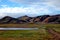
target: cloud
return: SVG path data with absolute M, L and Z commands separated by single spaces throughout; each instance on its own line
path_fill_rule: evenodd
M 47 0 L 43 1 L 45 0 L 37 0 L 39 1 L 35 0 L 10 0 L 10 1 L 18 3 L 27 4 L 29 4 L 41 2 L 45 2 Z
M 7 14 L 0 13 L 0 18 L 6 16 Z
M 3 8 L 0 8 L 0 13 L 16 13 L 14 14 L 19 13 L 26 13 L 28 9 L 26 8 L 16 7 L 12 8 L 14 7 L 7 7 Z
M 20 7 L 8 7 L 8 5 L 0 5 L 4 8 L 0 8 L 0 12 L 1 14 L 0 17 L 1 15 L 4 16 L 8 15 L 11 16 L 16 17 L 25 15 L 32 16 L 42 15 L 46 14 L 44 15 L 49 14 L 55 14 L 59 12 L 60 8 L 60 0 L 10 0 L 8 1 L 14 2 L 19 4 L 23 4 L 19 6 L 22 6 Z M 27 6 L 28 7 L 23 7 L 23 5 Z
M 10 0 L 11 2 L 15 2 L 25 4 L 29 3 L 27 4 L 31 3 L 29 4 L 33 4 L 36 3 L 34 4 L 39 3 L 48 3 L 48 5 L 51 1 L 52 4 L 59 4 L 60 2 L 60 0 Z
M 34 16 L 45 14 L 52 13 L 48 8 L 44 7 L 40 7 L 40 8 L 36 6 L 34 7 L 35 6 L 32 6 L 28 7 L 6 7 L 0 8 L 0 13 L 1 13 L 0 17 L 2 15 L 3 16 L 7 16 L 7 15 L 15 17 L 16 15 L 16 17 L 26 15 L 32 16 L 30 15 L 36 15 Z
M 28 12 L 25 13 L 29 13 L 26 15 L 34 16 L 38 15 L 42 15 L 46 14 L 44 15 L 49 14 L 50 15 L 59 14 L 60 6 L 60 0 L 10 0 L 11 2 L 15 2 L 20 4 L 25 5 L 31 8 L 33 8 L 28 11 L 27 9 Z M 29 12 L 30 10 L 30 14 Z
M 11 0 L 9 1 L 18 3 L 22 4 L 31 5 L 35 6 L 33 5 L 38 5 L 38 6 L 42 4 L 47 6 L 54 7 L 56 9 L 60 9 L 60 0 Z
M 0 5 L 1 6 L 4 8 L 4 7 L 8 7 L 8 5 Z

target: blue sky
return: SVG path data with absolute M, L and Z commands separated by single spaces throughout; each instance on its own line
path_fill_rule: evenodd
M 8 16 L 17 17 L 25 15 L 32 16 L 46 15 L 51 15 L 60 14 L 60 0 L 0 0 L 0 17 Z

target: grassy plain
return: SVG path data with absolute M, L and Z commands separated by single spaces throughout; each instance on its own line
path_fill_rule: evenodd
M 0 24 L 0 27 L 5 27 L 3 28 L 10 27 L 20 27 L 24 28 L 22 27 L 27 28 L 31 28 L 44 26 L 45 27 L 54 27 L 52 28 L 56 27 L 60 27 L 60 24 L 43 24 L 39 23 L 37 24 L 31 23 L 33 24 L 27 23 L 23 24 Z
M 36 30 L 16 30 L 14 31 L 12 30 L 9 31 L 7 30 L 8 31 L 0 30 L 0 40 L 54 40 L 52 38 L 54 37 L 49 33 L 47 32 L 46 28 L 52 28 L 58 32 L 60 33 L 60 24 L 0 24 L 1 27 L 35 27 L 40 29 Z

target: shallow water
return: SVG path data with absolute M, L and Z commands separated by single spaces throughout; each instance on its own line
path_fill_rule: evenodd
M 39 28 L 0 28 L 0 30 L 37 30 Z

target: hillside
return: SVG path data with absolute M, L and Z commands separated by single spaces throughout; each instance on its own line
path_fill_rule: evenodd
M 60 24 L 60 14 L 58 15 L 51 15 L 53 16 L 49 15 L 45 15 L 34 17 L 30 17 L 26 16 L 26 15 L 21 17 L 15 18 L 8 16 L 6 16 L 0 19 L 0 24 L 9 24 L 7 23 L 11 24 L 10 23 L 14 24 L 27 23 L 52 23 L 56 24 L 54 23 Z

